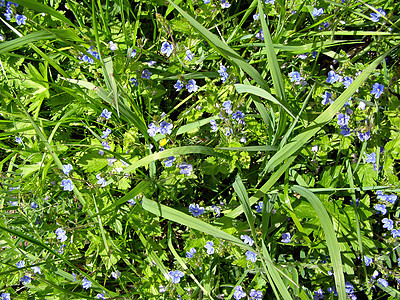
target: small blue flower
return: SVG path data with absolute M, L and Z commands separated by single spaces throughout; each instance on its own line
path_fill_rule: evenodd
M 193 216 L 197 217 L 204 213 L 205 209 L 204 207 L 201 207 L 197 204 L 190 204 L 189 207 L 189 213 L 190 211 L 193 215 Z
M 318 55 L 318 51 L 313 51 L 312 54 L 313 58 L 316 58 Z
M 259 13 L 255 14 L 253 16 L 254 21 L 258 20 L 260 15 Z
M 371 136 L 370 131 L 368 131 L 364 133 L 360 131 L 358 131 L 357 134 L 358 137 L 361 142 L 363 142 L 369 140 Z
M 232 5 L 228 2 L 226 1 L 228 0 L 221 0 L 221 7 L 224 8 L 228 8 Z
M 82 281 L 82 287 L 87 290 L 88 289 L 90 288 L 92 284 L 91 281 L 90 281 L 84 277 Z
M 374 83 L 374 84 L 370 93 L 375 96 L 376 99 L 380 98 L 380 97 L 382 94 L 384 90 L 384 85 L 379 83 Z
M 109 151 L 111 148 L 107 142 L 105 141 L 104 140 L 101 144 L 104 148 L 104 149 Z
M 257 213 L 261 213 L 263 208 L 263 203 L 261 200 L 255 207 Z
M 103 293 L 99 293 L 96 295 L 96 299 L 106 299 L 104 293 L 103 291 Z
M 246 255 L 246 259 L 252 261 L 254 264 L 257 260 L 257 254 L 253 252 L 248 250 L 245 254 Z
M 359 109 L 364 110 L 365 110 L 366 106 L 365 102 L 361 101 L 360 100 L 358 107 Z
M 183 87 L 183 83 L 179 80 L 177 80 L 177 81 L 173 87 L 177 90 L 175 91 L 180 91 Z
M 308 54 L 309 53 L 306 53 L 298 55 L 298 59 L 299 58 L 303 60 L 307 58 Z
M 192 61 L 193 57 L 194 57 L 190 50 L 189 49 L 186 51 L 186 55 L 185 60 L 190 61 Z
M 345 88 L 348 88 L 351 84 L 353 81 L 354 80 L 350 77 L 347 76 L 343 78 L 343 84 Z
M 389 203 L 393 204 L 395 203 L 397 199 L 397 195 L 392 194 L 390 195 L 386 195 L 386 201 L 391 202 Z
M 245 122 L 244 121 L 245 115 L 244 113 L 238 110 L 238 111 L 232 114 L 232 119 L 237 121 L 238 123 L 239 124 L 243 124 L 244 126 Z
M 138 80 L 137 79 L 133 77 L 133 78 L 130 79 L 132 85 L 137 87 L 139 84 Z
M 207 253 L 208 255 L 212 255 L 214 253 L 213 242 L 211 241 L 207 241 L 205 246 L 203 247 L 207 249 Z
M 63 165 L 63 173 L 67 176 L 69 176 L 69 174 L 73 169 L 72 165 L 70 164 L 66 164 L 68 165 Z
M 376 163 L 376 154 L 377 153 L 373 152 L 370 154 L 366 154 L 367 156 L 366 162 L 369 163 Z
M 118 49 L 117 45 L 113 42 L 111 40 L 109 43 L 109 47 L 111 51 L 114 51 Z
M 160 128 L 155 125 L 154 123 L 150 123 L 148 127 L 149 129 L 146 131 L 148 132 L 150 137 L 152 137 L 156 135 L 156 134 L 160 132 Z
M 365 255 L 364 256 L 364 261 L 366 266 L 369 266 L 372 262 L 373 264 L 373 259 Z
M 195 248 L 191 248 L 188 253 L 187 251 L 186 254 L 186 258 L 193 258 L 193 256 L 196 252 Z
M 324 12 L 323 8 L 316 9 L 318 8 L 314 7 L 312 12 L 311 13 L 314 18 L 318 16 L 321 16 Z
M 100 173 L 96 175 L 96 179 L 98 179 L 97 184 L 99 184 L 102 186 L 100 187 L 105 187 L 107 184 L 105 179 L 101 177 L 101 173 Z
M 136 204 L 136 201 L 132 198 L 126 201 L 132 206 Z
M 225 101 L 222 105 L 224 111 L 225 109 L 225 111 L 228 115 L 232 114 L 233 110 L 232 112 L 232 107 L 231 102 L 232 101 L 229 100 Z
M 211 120 L 210 122 L 211 128 L 211 132 L 215 132 L 219 129 L 218 128 L 217 124 L 215 120 Z
M 341 129 L 340 134 L 346 137 L 347 135 L 348 137 L 351 133 L 350 127 L 349 129 L 347 125 L 344 126 L 341 126 L 340 129 Z
M 172 167 L 173 163 L 176 159 L 174 156 L 170 156 L 172 157 L 169 157 L 164 161 L 163 162 L 166 168 L 167 167 Z
M 370 14 L 371 18 L 372 21 L 375 22 L 379 22 L 381 16 L 386 16 L 386 13 L 383 9 L 379 8 L 377 9 L 378 13 L 372 13 Z
M 38 205 L 34 202 L 31 203 L 31 208 L 33 209 L 37 209 L 38 207 Z
M 376 204 L 374 207 L 375 211 L 376 209 L 377 211 L 382 213 L 382 215 L 385 215 L 387 211 L 386 206 L 387 205 L 381 204 Z
M 264 41 L 264 36 L 262 28 L 261 30 L 260 28 L 259 32 L 257 32 L 255 36 L 256 38 L 261 40 Z
M 339 75 L 335 73 L 336 72 L 332 70 L 328 72 L 328 78 L 326 80 L 327 83 L 331 83 L 332 84 L 337 81 L 340 81 L 341 80 L 341 76 L 339 76 Z
M 23 142 L 21 138 L 19 137 L 15 137 L 15 142 L 19 143 L 17 144 L 22 144 Z
M 246 293 L 244 292 L 242 287 L 241 286 L 237 286 L 233 289 L 235 290 L 234 295 L 235 300 L 239 300 L 246 297 Z
M 345 292 L 348 294 L 352 294 L 354 290 L 354 288 L 352 284 L 347 281 L 345 284 Z
M 60 184 L 64 191 L 72 191 L 74 189 L 74 185 L 71 179 L 63 179 Z
M 210 0 L 204 0 L 204 2 L 203 0 L 204 4 L 210 4 Z
M 340 126 L 347 126 L 350 119 L 350 116 L 346 114 L 340 113 L 337 117 L 337 124 Z
M 0 298 L 0 300 L 11 300 L 10 295 L 11 294 L 7 293 L 3 292 L 5 293 L 1 293 Z
M 142 71 L 142 73 L 141 77 L 145 79 L 151 79 L 151 77 L 152 73 L 147 69 L 146 69 Z
M 103 135 L 102 134 L 101 138 L 106 139 L 107 138 L 109 134 L 111 134 L 112 131 L 110 131 L 112 130 L 108 128 L 104 131 L 102 131 Z
M 33 272 L 33 273 L 40 274 L 41 274 L 41 268 L 38 266 L 35 266 L 31 267 L 31 268 Z
M 161 52 L 162 54 L 167 56 L 168 57 L 172 54 L 173 50 L 173 46 L 167 42 L 166 41 L 162 43 L 161 48 Z
M 24 275 L 24 276 L 20 278 L 20 282 L 24 284 L 25 285 L 31 282 L 31 277 L 27 276 L 28 275 Z
M 275 0 L 265 0 L 265 4 L 274 4 L 275 2 Z
M 17 25 L 24 25 L 27 18 L 25 15 L 22 15 L 16 14 L 15 17 Z
M 384 279 L 381 278 L 377 280 L 378 283 L 385 287 L 388 287 L 389 285 L 389 283 Z
M 224 84 L 229 77 L 229 74 L 225 71 L 227 71 L 227 69 L 224 65 L 220 64 L 220 67 L 218 71 L 217 71 L 221 77 L 221 80 Z
M 263 295 L 261 291 L 257 291 L 254 289 L 252 289 L 249 294 L 250 298 L 250 300 L 262 300 Z
M 295 71 L 291 72 L 287 75 L 290 77 L 290 81 L 293 82 L 300 82 L 301 78 L 300 73 L 298 71 Z
M 65 242 L 67 240 L 66 231 L 61 228 L 59 228 L 55 230 L 55 234 L 57 235 L 57 239 L 59 239 L 61 243 L 62 242 Z
M 100 118 L 103 118 L 107 120 L 111 118 L 111 116 L 112 112 L 110 112 L 106 109 L 104 109 L 100 115 Z
M 132 57 L 130 58 L 134 58 L 135 57 L 137 53 L 136 49 L 133 49 L 131 52 L 130 56 Z
M 195 92 L 198 90 L 198 86 L 196 85 L 196 81 L 194 79 L 190 79 L 186 85 L 186 87 L 190 93 Z
M 7 8 L 9 8 L 13 5 L 16 7 L 18 7 L 18 4 L 10 1 L 7 1 Z
M 396 230 L 394 228 L 391 232 L 393 238 L 400 237 L 400 229 Z
M 177 270 L 175 271 L 170 271 L 169 274 L 171 278 L 173 283 L 176 284 L 180 282 L 180 280 L 184 275 L 185 274 L 181 271 Z
M 12 10 L 9 8 L 8 7 L 3 15 L 6 17 L 6 20 L 10 21 L 12 17 Z
M 247 235 L 241 235 L 241 239 L 243 240 L 245 244 L 249 244 L 249 246 L 253 246 L 254 242 L 254 240 Z
M 218 217 L 220 216 L 220 212 L 221 212 L 220 208 L 215 205 L 213 205 L 212 208 L 213 208 L 217 218 Z
M 316 300 L 324 299 L 324 294 L 322 289 L 317 290 L 319 291 L 314 291 L 314 295 L 313 299 Z
M 185 175 L 190 176 L 192 171 L 193 171 L 193 168 L 191 164 L 187 164 L 186 162 L 183 163 L 179 165 L 180 170 L 180 174 L 187 174 Z
M 170 135 L 172 132 L 173 124 L 169 123 L 165 121 L 162 121 L 160 124 L 160 133 L 162 134 L 166 134 Z
M 289 243 L 291 241 L 291 237 L 290 233 L 284 233 L 280 236 L 282 237 L 281 242 L 284 243 Z
M 26 261 L 22 260 L 18 262 L 17 261 L 16 266 L 17 268 L 21 268 L 25 267 L 25 262 Z

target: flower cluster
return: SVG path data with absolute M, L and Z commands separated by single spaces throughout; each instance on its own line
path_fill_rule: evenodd
M 153 122 L 149 124 L 147 132 L 148 132 L 150 137 L 152 137 L 156 135 L 157 133 L 170 135 L 172 132 L 173 124 L 165 121 L 161 121 L 163 122 L 160 122 L 159 126 L 155 125 Z
M 87 49 L 87 54 L 82 54 L 83 55 L 79 57 L 79 59 L 85 62 L 92 64 L 94 63 L 94 59 L 91 57 L 87 55 L 88 54 L 92 56 L 98 60 L 100 59 L 99 53 L 94 50 L 93 51 L 93 46 L 91 46 L 88 51 Z

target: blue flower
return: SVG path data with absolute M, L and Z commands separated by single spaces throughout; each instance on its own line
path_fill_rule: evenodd
M 221 7 L 224 8 L 228 8 L 232 5 L 228 2 L 226 1 L 228 0 L 221 0 Z
M 254 289 L 252 289 L 249 294 L 250 298 L 250 300 L 262 300 L 263 295 L 261 291 L 257 291 Z
M 220 64 L 220 67 L 218 71 L 217 71 L 221 77 L 221 80 L 224 84 L 229 77 L 229 74 L 225 71 L 227 71 L 227 69 L 224 65 Z
M 20 278 L 20 282 L 24 284 L 25 285 L 31 282 L 31 278 L 29 276 L 25 275 L 24 276 Z
M 166 41 L 162 43 L 161 48 L 161 52 L 162 54 L 167 56 L 168 57 L 172 54 L 173 50 L 173 46 L 167 42 Z
M 196 252 L 195 248 L 191 248 L 188 253 L 187 251 L 186 254 L 186 258 L 193 258 L 193 256 Z
M 180 91 L 183 87 L 183 83 L 179 80 L 177 80 L 177 81 L 173 87 L 177 90 L 175 91 Z
M 350 116 L 346 114 L 340 113 L 337 117 L 337 124 L 340 126 L 347 126 L 350 119 Z
M 308 54 L 309 53 L 306 53 L 298 55 L 298 59 L 299 58 L 303 60 L 307 58 Z
M 204 2 L 203 0 L 204 4 L 210 4 L 210 0 L 204 0 Z
M 372 262 L 373 264 L 373 259 L 365 255 L 364 256 L 364 261 L 366 266 L 369 266 Z
M 100 118 L 103 118 L 107 120 L 111 118 L 111 116 L 112 112 L 110 112 L 106 109 L 104 109 L 100 115 Z
M 231 108 L 232 108 L 231 103 L 231 102 L 232 101 L 229 100 L 225 101 L 222 105 L 224 111 L 225 109 L 225 112 L 229 115 L 233 112 Z
M 257 213 L 261 213 L 263 208 L 263 203 L 261 200 L 255 207 Z
M 18 262 L 17 261 L 16 266 L 17 268 L 21 268 L 25 267 L 25 262 L 26 261 L 22 260 Z
M 377 9 L 378 13 L 372 13 L 370 14 L 371 18 L 372 21 L 375 22 L 379 22 L 381 16 L 386 16 L 386 13 L 383 9 L 379 8 Z
M 190 176 L 192 171 L 193 171 L 193 168 L 191 164 L 187 164 L 186 162 L 183 163 L 179 165 L 180 170 L 180 174 L 187 174 L 185 175 Z
M 7 1 L 7 8 L 9 8 L 13 5 L 16 7 L 18 7 L 18 4 L 10 1 Z
M 243 240 L 245 244 L 249 244 L 249 246 L 253 246 L 254 242 L 253 238 L 252 240 L 248 235 L 241 235 L 241 239 Z
M 142 73 L 141 77 L 145 79 L 151 79 L 151 77 L 152 73 L 147 69 L 146 69 L 142 71 Z
M 318 8 L 314 7 L 312 12 L 311 13 L 314 18 L 318 16 L 321 16 L 324 12 L 323 8 L 316 9 Z
M 61 228 L 59 228 L 55 230 L 55 234 L 57 235 L 57 239 L 59 239 L 61 243 L 62 242 L 65 242 L 67 240 L 66 231 Z
M 213 242 L 211 241 L 207 241 L 205 246 L 203 247 L 207 249 L 207 253 L 208 255 L 212 255 L 214 253 Z
M 98 179 L 97 184 L 101 184 L 101 187 L 105 187 L 107 184 L 104 178 L 101 177 L 101 173 L 100 173 L 96 175 L 96 179 Z
M 136 86 L 136 88 L 139 84 L 138 80 L 135 78 L 131 78 L 130 80 L 132 85 Z
M 148 127 L 149 129 L 146 131 L 148 132 L 150 137 L 152 137 L 156 135 L 156 134 L 160 132 L 160 128 L 155 125 L 154 123 L 150 123 Z
M 8 7 L 3 15 L 6 17 L 6 20 L 10 21 L 12 17 L 12 10 L 9 8 Z
M 400 237 L 400 229 L 396 230 L 394 228 L 391 232 L 393 238 Z
M 265 0 L 265 4 L 274 4 L 275 2 L 275 0 Z
M 220 216 L 220 212 L 221 212 L 220 208 L 215 205 L 213 205 L 212 208 L 213 208 L 217 218 L 218 217 Z
M 298 71 L 295 71 L 291 72 L 287 75 L 290 77 L 290 81 L 293 82 L 300 82 L 301 78 L 300 73 Z
M 351 133 L 350 127 L 349 129 L 347 125 L 344 126 L 341 126 L 340 129 L 341 129 L 340 134 L 346 137 L 347 135 L 348 137 Z
M 390 195 L 386 195 L 386 201 L 391 202 L 389 203 L 393 204 L 395 203 L 397 199 L 397 195 L 392 194 Z
M 259 32 L 256 33 L 255 37 L 263 41 L 264 41 L 264 36 L 262 28 L 261 30 L 260 28 Z
M 211 128 L 211 132 L 215 132 L 219 129 L 218 128 L 217 124 L 215 120 L 211 120 L 210 122 Z
M 376 209 L 377 211 L 382 213 L 382 215 L 385 215 L 387 211 L 386 206 L 387 205 L 381 204 L 376 204 L 374 207 L 375 211 Z
M 103 135 L 102 134 L 101 138 L 106 139 L 107 138 L 109 134 L 111 134 L 112 131 L 110 131 L 112 130 L 108 128 L 104 131 L 102 131 Z
M 87 290 L 88 289 L 90 288 L 92 283 L 87 279 L 86 278 L 85 276 L 82 281 L 82 287 Z
M 74 189 L 74 185 L 72 181 L 70 180 L 72 179 L 63 179 L 60 184 L 64 191 L 72 191 Z
M 104 140 L 101 144 L 104 148 L 106 150 L 110 150 L 111 148 L 107 142 L 105 141 Z
M 254 264 L 257 260 L 257 254 L 253 252 L 248 250 L 245 254 L 246 255 L 246 259 L 252 261 Z
M 376 153 L 374 152 L 370 153 L 372 154 L 367 154 L 367 157 L 366 162 L 369 163 L 376 163 Z
M 112 167 L 114 163 L 115 162 L 118 160 L 112 157 L 111 158 L 107 158 L 108 164 L 108 166 Z
M 232 129 L 228 127 L 226 127 L 225 130 L 225 135 L 228 136 L 232 135 L 233 133 Z
M 31 208 L 33 209 L 37 209 L 38 207 L 38 205 L 34 202 L 31 203 Z
M 132 206 L 136 204 L 136 201 L 132 198 L 126 201 Z
M 382 94 L 384 90 L 384 85 L 379 83 L 374 83 L 374 84 L 370 93 L 373 95 L 375 95 L 375 98 L 378 99 Z
M 345 292 L 348 294 L 352 294 L 354 290 L 354 288 L 352 284 L 351 284 L 347 281 L 345 284 Z
M 244 292 L 242 287 L 241 286 L 237 286 L 233 289 L 235 290 L 234 294 L 234 298 L 237 300 L 239 300 L 245 297 L 246 297 L 246 293 Z
M 384 279 L 381 278 L 377 280 L 378 283 L 385 287 L 388 287 L 389 285 L 389 283 Z
M 280 236 L 282 237 L 281 242 L 284 243 L 289 243 L 291 241 L 291 237 L 290 233 L 284 233 Z
M 190 61 L 192 61 L 193 57 L 193 55 L 189 49 L 188 51 L 187 49 L 186 54 L 185 60 Z
M 365 110 L 366 106 L 365 102 L 361 101 L 360 100 L 358 108 L 362 110 Z
M 360 131 L 358 131 L 357 134 L 358 137 L 361 142 L 363 142 L 369 140 L 371 136 L 370 131 L 368 131 L 364 133 Z
M 19 137 L 15 137 L 15 142 L 19 143 L 17 144 L 22 144 L 23 142 L 21 138 Z
M 99 293 L 96 295 L 96 299 L 106 299 L 104 293 L 103 291 L 103 293 Z
M 260 15 L 259 13 L 255 14 L 253 16 L 254 21 L 258 20 Z
M 169 274 L 171 278 L 173 283 L 176 284 L 180 282 L 180 280 L 184 275 L 185 274 L 181 271 L 177 270 L 175 271 L 170 271 Z
M 313 299 L 316 300 L 324 299 L 324 294 L 322 289 L 317 290 L 319 291 L 314 291 L 314 295 Z
M 338 294 L 335 286 L 331 287 L 333 288 L 328 287 L 330 288 L 327 288 L 327 291 L 330 293 L 334 293 L 335 296 L 339 295 Z
M 353 81 L 354 80 L 350 77 L 347 76 L 343 78 L 343 84 L 345 88 L 348 88 L 351 84 Z
M 162 121 L 160 124 L 160 133 L 162 134 L 166 134 L 170 135 L 172 132 L 173 124 L 169 123 L 165 121 Z
M 244 121 L 245 115 L 244 113 L 238 110 L 238 111 L 232 114 L 232 119 L 237 121 L 239 124 L 243 124 L 244 126 L 245 122 Z
M 113 42 L 111 40 L 109 43 L 109 47 L 111 51 L 114 51 L 118 49 L 117 45 Z
M 328 78 L 326 80 L 327 83 L 331 83 L 332 84 L 337 81 L 340 81 L 341 80 L 341 76 L 339 76 L 339 75 L 335 73 L 336 72 L 332 70 L 328 72 Z
M 72 165 L 70 164 L 66 164 L 68 165 L 63 165 L 63 172 L 67 177 L 69 174 L 73 169 Z
M 33 273 L 40 274 L 41 274 L 41 268 L 38 266 L 35 266 L 31 267 L 31 268 L 33 272 Z
M 0 296 L 0 300 L 11 300 L 10 295 L 9 293 L 2 293 Z
M 132 57 L 130 58 L 134 58 L 135 57 L 137 53 L 136 49 L 133 49 L 131 52 L 130 56 Z
M 204 213 L 205 209 L 204 207 L 201 207 L 197 204 L 190 204 L 189 207 L 189 213 L 190 211 L 193 215 L 193 216 L 197 217 Z
M 186 87 L 190 93 L 195 92 L 198 90 L 198 86 L 196 85 L 196 81 L 194 79 L 190 79 L 186 85 Z
M 24 25 L 27 18 L 25 15 L 22 15 L 16 14 L 15 17 L 17 25 Z
M 312 54 L 313 58 L 316 58 L 318 55 L 318 51 L 313 51 Z
M 174 156 L 170 156 L 172 157 L 169 157 L 164 161 L 163 162 L 166 168 L 167 167 L 172 167 L 173 163 L 176 159 Z

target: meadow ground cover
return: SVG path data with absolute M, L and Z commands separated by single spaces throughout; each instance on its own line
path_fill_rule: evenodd
M 400 207 L 398 203 L 400 164 L 400 39 L 399 2 L 395 0 L 253 0 L 166 0 L 17 0 L 13 2 L 0 0 L 0 209 L 0 299 L 400 299 Z

